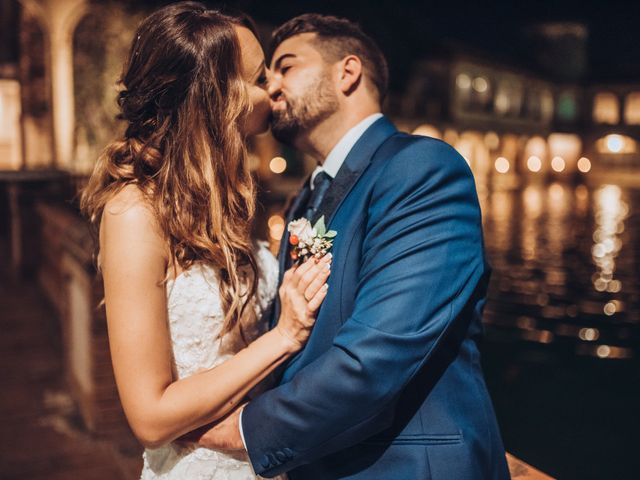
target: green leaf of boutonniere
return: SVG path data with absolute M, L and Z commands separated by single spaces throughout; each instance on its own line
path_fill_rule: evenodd
M 337 233 L 337 231 L 331 230 L 327 232 L 326 232 L 324 236 L 326 238 L 332 238 L 336 237 Z
M 317 233 L 318 236 L 323 237 L 325 236 L 326 232 L 326 228 L 324 220 L 324 215 L 320 217 L 316 223 L 313 228 Z

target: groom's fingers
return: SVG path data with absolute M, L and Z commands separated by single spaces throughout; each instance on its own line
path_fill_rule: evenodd
M 245 404 L 231 412 L 225 417 L 215 423 L 213 427 L 208 429 L 198 440 L 198 444 L 203 447 L 220 451 L 230 451 L 243 450 L 244 448 L 239 428 L 239 416 L 242 409 L 247 404 Z

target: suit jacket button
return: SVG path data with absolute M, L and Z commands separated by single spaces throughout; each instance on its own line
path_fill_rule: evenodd
M 277 451 L 275 454 L 277 458 L 280 462 L 283 462 L 287 460 L 287 457 L 284 452 L 280 451 Z
M 270 465 L 278 465 L 279 463 L 274 454 L 269 453 L 267 455 L 269 459 Z
M 261 461 L 261 464 L 263 468 L 268 468 L 271 464 L 271 463 L 268 457 L 265 455 Z
M 291 449 L 287 448 L 284 448 L 283 451 L 285 455 L 286 455 L 288 459 L 292 459 L 294 455 L 294 453 Z

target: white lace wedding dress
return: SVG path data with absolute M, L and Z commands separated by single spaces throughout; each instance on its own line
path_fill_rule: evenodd
M 174 360 L 174 367 L 177 378 L 184 378 L 203 370 L 212 368 L 228 359 L 243 346 L 241 339 L 227 335 L 222 340 L 218 339 L 224 317 L 219 294 L 217 272 L 210 267 L 200 264 L 196 264 L 166 284 L 169 324 Z M 157 449 L 146 449 L 143 456 L 144 464 L 140 480 L 254 480 L 258 478 L 254 473 L 245 453 L 232 456 L 208 449 L 176 443 L 170 443 Z M 263 243 L 256 249 L 256 260 L 260 271 L 257 298 L 254 306 L 258 320 L 277 294 L 278 266 L 276 260 Z M 244 331 L 247 341 L 252 341 L 266 331 L 266 325 L 254 321 L 254 325 L 245 325 Z

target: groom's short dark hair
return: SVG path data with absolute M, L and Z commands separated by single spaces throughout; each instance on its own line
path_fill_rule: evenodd
M 282 42 L 291 37 L 305 33 L 317 33 L 317 42 L 321 44 L 320 52 L 327 61 L 334 62 L 348 55 L 355 55 L 360 58 L 364 69 L 377 91 L 380 103 L 385 99 L 388 87 L 388 70 L 386 58 L 374 40 L 364 33 L 358 25 L 345 18 L 311 13 L 298 16 L 286 22 L 274 31 L 270 48 L 271 55 Z

